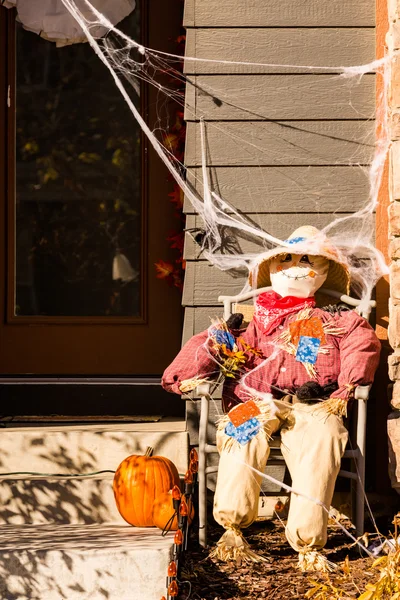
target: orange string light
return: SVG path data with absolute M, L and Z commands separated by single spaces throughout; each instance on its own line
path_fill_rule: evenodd
M 180 546 L 178 545 L 182 545 L 183 541 L 183 535 L 181 530 L 179 529 L 178 529 L 175 534 L 174 539 L 174 544 Z
M 184 517 L 188 516 L 188 506 L 183 496 L 182 498 L 179 510 L 180 515 Z
M 171 577 L 176 577 L 177 575 L 177 566 L 175 561 L 171 561 L 168 566 L 168 576 Z
M 190 471 L 193 473 L 191 474 L 196 474 L 198 471 L 198 461 L 196 460 L 191 460 L 190 465 Z
M 175 597 L 178 595 L 179 589 L 178 591 L 178 586 L 175 580 L 174 580 L 169 584 L 168 588 L 168 592 L 169 596 L 174 597 Z
M 184 477 L 184 480 L 185 484 L 192 484 L 193 482 L 192 470 L 191 472 L 190 468 L 186 473 Z
M 172 489 L 172 496 L 173 500 L 180 500 L 181 498 L 181 493 L 179 488 L 176 484 Z
M 190 461 L 198 461 L 198 455 L 197 451 L 193 448 L 190 452 Z

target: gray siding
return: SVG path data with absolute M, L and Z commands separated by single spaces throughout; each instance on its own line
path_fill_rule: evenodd
M 295 120 L 365 119 L 369 119 L 374 116 L 375 102 L 375 76 L 366 74 L 357 86 L 346 85 L 330 75 L 295 74 L 291 75 L 239 75 L 211 75 L 189 76 L 194 85 L 187 84 L 185 119 L 190 120 L 202 117 L 208 121 L 236 121 Z
M 283 68 L 274 66 L 266 66 L 265 63 L 280 65 L 310 65 L 319 67 L 346 66 L 368 63 L 371 59 L 371 49 L 375 42 L 375 33 L 373 28 L 351 28 L 279 28 L 275 29 L 265 28 L 233 29 L 229 28 L 209 29 L 194 28 L 187 31 L 186 52 L 187 57 L 197 56 L 212 61 L 218 56 L 218 60 L 242 63 L 263 63 L 260 65 L 208 63 L 187 60 L 185 64 L 186 74 L 257 73 L 279 73 Z M 283 72 L 306 72 L 305 68 L 285 68 Z M 320 72 L 330 72 L 328 68 Z
M 187 31 L 186 56 L 235 61 L 237 65 L 184 61 L 187 78 L 185 117 L 188 123 L 185 161 L 190 170 L 189 179 L 201 193 L 201 177 L 200 118 L 204 118 L 207 135 L 207 158 L 211 183 L 217 192 L 276 237 L 285 238 L 298 226 L 305 224 L 323 226 L 331 221 L 333 213 L 347 214 L 355 211 L 367 194 L 367 180 L 361 168 L 370 164 L 374 143 L 375 75 L 368 73 L 355 85 L 346 85 L 346 80 L 335 77 L 325 68 L 315 75 L 304 68 L 243 65 L 248 62 L 306 65 L 329 67 L 363 64 L 373 61 L 375 54 L 375 0 L 360 0 L 356 3 L 335 0 L 185 0 L 185 24 Z M 218 294 L 239 292 L 245 280 L 217 270 L 202 259 L 195 243 L 187 236 L 185 251 L 187 266 L 183 299 L 186 310 L 184 340 L 208 325 L 208 317 L 222 313 L 217 301 Z M 186 200 L 187 228 L 201 227 L 201 221 Z M 243 239 L 241 246 L 243 251 L 257 251 L 255 244 Z
M 283 121 L 277 122 L 261 122 L 226 121 L 220 126 L 206 123 L 207 133 L 207 141 L 209 149 L 207 159 L 209 166 L 273 166 L 280 167 L 282 175 L 290 178 L 294 174 L 282 169 L 292 166 L 337 166 L 358 163 L 366 166 L 370 161 L 374 148 L 374 124 L 369 120 L 353 121 L 332 120 L 332 121 L 321 120 Z M 188 122 L 185 162 L 190 167 L 201 165 L 200 127 L 198 123 Z M 265 185 L 260 173 L 256 179 Z M 253 144 L 257 145 L 257 152 L 252 148 Z M 374 89 L 370 89 L 370 94 L 374 95 Z M 307 188 L 312 184 L 308 179 Z
M 306 213 L 310 205 L 309 193 L 301 186 L 312 178 L 315 186 L 314 201 L 319 203 L 319 212 L 344 212 L 356 210 L 359 204 L 360 197 L 365 197 L 368 192 L 368 185 L 365 175 L 359 167 L 340 167 L 302 166 L 284 169 L 266 166 L 260 167 L 248 167 L 244 169 L 240 166 L 217 166 L 209 169 L 210 180 L 216 182 L 216 189 L 221 196 L 229 199 L 231 204 L 240 210 L 250 214 L 259 214 L 261 206 L 266 211 L 274 212 L 274 206 L 284 213 Z M 192 167 L 188 175 L 188 179 L 201 195 L 203 191 L 201 179 L 201 171 L 199 167 Z M 193 213 L 193 208 L 189 201 L 185 200 L 184 211 L 188 214 Z M 186 156 L 189 161 L 189 149 Z M 197 158 L 192 158 L 194 165 Z M 293 185 L 296 181 L 300 185 Z
M 375 3 L 370 0 L 357 0 L 357 2 L 340 0 L 200 0 L 185 0 L 185 27 L 209 27 L 341 27 L 375 27 Z

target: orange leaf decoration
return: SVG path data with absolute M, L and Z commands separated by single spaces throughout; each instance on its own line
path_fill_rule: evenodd
M 174 286 L 181 290 L 183 290 L 183 276 L 181 271 L 177 269 L 175 269 L 173 275 L 172 274 L 173 284 Z
M 173 232 L 166 240 L 170 242 L 170 247 L 173 249 L 177 249 L 181 252 L 183 252 L 184 238 L 184 232 L 182 231 L 180 232 Z
M 169 262 L 160 259 L 155 265 L 157 273 L 156 277 L 160 279 L 165 279 L 167 278 L 173 273 L 174 269 L 174 265 Z
M 173 192 L 169 193 L 168 195 L 170 199 L 171 202 L 175 205 L 178 210 L 181 210 L 183 207 L 184 198 L 184 194 L 180 187 L 176 184 L 175 184 Z
M 164 138 L 164 144 L 167 149 L 173 152 L 176 150 L 179 141 L 179 137 L 175 134 L 172 133 L 167 135 Z
M 227 344 L 222 344 L 221 347 L 221 353 L 229 358 L 234 359 L 239 363 L 245 363 L 246 361 L 246 357 L 244 351 L 232 351 L 225 345 Z
M 259 357 L 263 357 L 263 355 L 262 351 L 258 348 L 254 348 L 245 342 L 245 340 L 241 337 L 239 337 L 237 341 L 237 342 L 241 344 L 246 352 L 249 352 L 254 355 Z

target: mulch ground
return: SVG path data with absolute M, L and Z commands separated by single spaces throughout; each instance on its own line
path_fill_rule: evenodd
M 297 555 L 286 541 L 283 524 L 278 521 L 258 521 L 245 531 L 245 536 L 254 551 L 270 560 L 269 561 L 250 565 L 237 563 L 221 563 L 208 557 L 209 552 L 198 545 L 194 529 L 191 535 L 190 546 L 181 563 L 180 591 L 179 600 L 232 600 L 241 599 L 256 600 L 264 598 L 283 600 L 305 598 L 307 592 L 313 588 L 313 581 L 329 586 L 324 598 L 357 598 L 365 589 L 366 583 L 375 581 L 379 573 L 375 570 L 371 571 L 371 559 L 361 555 L 359 549 L 351 547 L 352 541 L 336 526 L 330 526 L 328 543 L 323 552 L 325 556 L 339 567 L 337 573 L 329 576 L 313 573 L 302 573 L 296 569 Z M 209 519 L 209 544 L 213 545 L 223 533 L 223 529 Z M 379 524 L 380 531 L 387 534 L 390 524 L 386 521 Z M 330 588 L 331 584 L 342 591 L 343 595 L 339 596 Z M 346 558 L 347 556 L 350 574 L 346 574 Z

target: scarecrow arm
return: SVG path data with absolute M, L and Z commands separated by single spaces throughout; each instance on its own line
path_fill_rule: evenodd
M 169 392 L 180 394 L 191 391 L 197 387 L 197 385 L 203 383 L 203 379 L 216 379 L 220 373 L 220 365 L 214 356 L 214 351 L 211 342 L 209 329 L 201 333 L 194 336 L 186 343 L 169 367 L 165 370 L 161 382 L 162 387 Z M 244 333 L 245 329 L 241 329 L 243 318 L 242 313 L 233 313 L 226 323 L 229 332 L 235 339 L 239 336 Z
M 343 336 L 338 338 L 340 353 L 340 372 L 338 378 L 338 389 L 331 394 L 331 398 L 338 398 L 346 400 L 353 396 L 354 388 L 359 385 L 370 385 L 373 381 L 375 372 L 379 363 L 380 347 L 380 343 L 373 329 L 364 318 L 360 317 L 355 311 L 351 311 L 335 318 L 337 325 L 344 328 L 346 332 Z
M 181 385 L 183 381 L 192 380 L 194 381 L 217 376 L 219 373 L 219 368 L 214 358 L 208 345 L 209 334 L 207 330 L 192 337 L 183 347 L 169 367 L 164 372 L 161 382 L 162 387 L 169 392 L 182 394 Z

